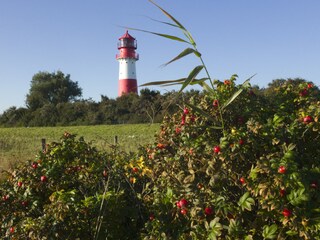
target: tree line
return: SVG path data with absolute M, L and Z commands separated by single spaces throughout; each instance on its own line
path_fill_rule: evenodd
M 101 101 L 96 102 L 91 99 L 82 99 L 82 91 L 77 82 L 72 81 L 69 74 L 66 75 L 60 71 L 51 73 L 47 72 L 39 72 L 33 76 L 29 92 L 26 97 L 26 107 L 11 107 L 5 111 L 0 116 L 0 127 L 24 127 L 47 126 L 95 125 L 106 124 L 118 124 L 155 123 L 162 122 L 163 118 L 166 114 L 171 115 L 181 108 L 185 99 L 189 99 L 193 96 L 203 94 L 202 92 L 194 90 L 187 91 L 180 93 L 176 91 L 171 91 L 161 95 L 160 92 L 146 88 L 140 90 L 140 94 L 128 94 L 112 99 L 101 94 Z M 263 95 L 272 102 L 276 88 L 280 87 L 287 80 L 292 81 L 292 86 L 294 87 L 307 81 L 298 77 L 294 79 L 277 79 L 268 84 L 268 87 L 260 89 L 258 86 L 253 86 L 251 90 L 251 94 Z M 317 89 L 317 93 L 319 88 L 312 86 Z
M 182 93 L 171 91 L 161 95 L 160 92 L 146 88 L 140 90 L 140 94 L 127 94 L 113 99 L 101 94 L 101 99 L 98 103 L 90 99 L 82 99 L 82 90 L 78 84 L 78 82 L 72 81 L 69 74 L 65 74 L 60 71 L 51 73 L 47 72 L 39 72 L 33 76 L 29 92 L 26 96 L 26 107 L 11 107 L 3 112 L 0 116 L 0 127 L 24 127 L 47 126 L 86 125 L 113 124 L 153 123 L 161 122 L 165 114 L 171 114 L 177 111 L 183 100 L 194 94 L 199 94 L 199 92 L 194 90 Z

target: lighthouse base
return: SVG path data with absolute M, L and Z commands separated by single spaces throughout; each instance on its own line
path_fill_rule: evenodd
M 138 93 L 137 80 L 135 79 L 123 79 L 119 80 L 119 83 L 118 96 L 121 96 L 125 94 L 132 93 Z

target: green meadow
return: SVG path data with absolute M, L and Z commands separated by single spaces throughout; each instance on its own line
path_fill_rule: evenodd
M 121 149 L 128 152 L 130 151 L 134 151 L 141 145 L 149 144 L 154 142 L 155 135 L 159 130 L 160 124 L 129 124 L 125 125 L 109 125 L 87 126 L 48 127 L 20 128 L 0 128 L 0 169 L 7 169 L 14 165 L 18 161 L 32 160 L 42 148 L 42 139 L 45 139 L 46 143 L 61 141 L 60 139 L 66 131 L 72 134 L 84 137 L 85 141 L 90 142 L 100 150 L 107 150 L 109 146 L 117 143 Z

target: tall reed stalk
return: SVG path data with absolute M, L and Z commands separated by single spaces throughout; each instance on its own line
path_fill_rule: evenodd
M 187 86 L 192 85 L 200 85 L 208 94 L 214 98 L 218 98 L 216 89 L 215 82 L 211 77 L 208 69 L 205 63 L 201 53 L 198 51 L 196 42 L 189 31 L 174 17 L 155 2 L 153 0 L 149 0 L 149 2 L 156 6 L 171 22 L 167 22 L 156 20 L 156 21 L 178 29 L 184 34 L 184 38 L 179 37 L 175 35 L 154 32 L 141 29 L 128 27 L 128 29 L 144 32 L 156 35 L 173 41 L 177 41 L 187 45 L 187 47 L 177 55 L 168 62 L 163 65 L 166 66 L 191 54 L 192 54 L 200 60 L 200 64 L 193 68 L 187 77 L 182 78 L 174 80 L 169 80 L 149 82 L 140 86 L 148 86 L 155 85 L 162 86 L 181 85 L 179 92 L 182 92 Z M 239 90 L 232 95 L 223 105 L 218 104 L 219 120 L 220 124 L 218 126 L 214 126 L 214 128 L 222 130 L 223 134 L 225 134 L 225 126 L 223 116 L 223 111 L 228 105 L 232 103 L 243 90 L 249 86 L 249 82 L 253 75 L 244 82 Z M 195 111 L 208 118 L 213 118 L 207 114 L 199 108 L 186 102 L 185 104 L 187 105 Z M 205 71 L 205 77 L 198 79 L 197 77 L 201 71 Z M 232 77 L 237 77 L 237 75 L 233 75 Z

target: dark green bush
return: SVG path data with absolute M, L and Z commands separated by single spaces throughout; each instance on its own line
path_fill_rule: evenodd
M 108 154 L 99 152 L 82 138 L 77 139 L 73 134 L 65 133 L 60 142 L 48 145 L 45 152 L 41 152 L 35 160 L 20 165 L 12 172 L 8 173 L 8 179 L 0 184 L 0 190 L 1 199 L 0 210 L 1 227 L 0 231 L 1 239 L 125 239 L 135 239 L 138 235 L 138 230 L 142 225 L 142 204 L 138 199 L 130 181 L 126 174 L 124 166 L 127 161 L 128 155 L 115 150 Z
M 146 225 L 147 229 L 146 239 L 320 239 L 320 197 L 319 190 L 320 168 L 319 115 L 320 111 L 319 90 L 310 83 L 304 82 L 296 86 L 294 81 L 288 81 L 278 88 L 273 98 L 267 98 L 255 93 L 249 88 L 243 91 L 232 104 L 221 110 L 224 121 L 224 129 L 216 129 L 221 125 L 217 103 L 223 105 L 228 98 L 243 87 L 235 84 L 234 79 L 222 82 L 216 81 L 216 99 L 207 94 L 201 98 L 191 99 L 189 106 L 164 121 L 157 145 L 149 149 L 150 165 L 152 169 L 152 192 L 148 200 L 150 211 L 154 213 L 154 220 Z M 187 204 L 180 203 L 185 199 Z M 307 94 L 300 94 L 303 90 Z

